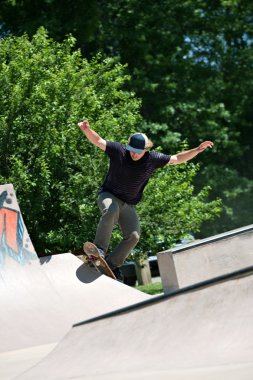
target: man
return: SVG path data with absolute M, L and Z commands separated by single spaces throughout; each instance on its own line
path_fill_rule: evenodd
M 140 233 L 139 219 L 136 213 L 135 206 L 141 199 L 144 189 L 147 184 L 149 179 L 156 170 L 165 166 L 179 164 L 190 160 L 207 148 L 213 148 L 213 142 L 209 141 L 203 142 L 196 148 L 176 154 L 171 156 L 149 150 L 153 145 L 144 133 L 136 133 L 131 136 L 126 146 L 116 142 L 107 141 L 98 135 L 95 131 L 90 128 L 89 121 L 78 122 L 79 127 L 91 143 L 104 151 L 109 156 L 110 162 L 110 166 L 106 177 L 99 193 L 98 204 L 102 215 L 97 228 L 94 244 L 99 248 L 100 253 L 105 259 L 119 281 L 123 281 L 123 277 L 120 268 L 131 251 L 139 241 Z M 123 239 L 115 249 L 109 254 L 107 252 L 110 241 L 113 228 L 115 224 L 118 224 L 122 231 Z

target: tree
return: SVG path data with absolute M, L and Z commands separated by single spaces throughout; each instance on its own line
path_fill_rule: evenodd
M 191 235 L 195 235 L 200 229 L 203 223 L 214 220 L 220 213 L 222 208 L 220 199 L 210 202 L 207 201 L 208 195 L 210 188 L 206 186 L 197 194 L 193 184 L 194 179 L 199 171 L 199 165 L 192 162 L 177 166 L 170 166 L 159 170 L 154 177 L 152 177 L 144 193 L 143 200 L 138 204 L 137 209 L 141 224 L 141 240 L 130 256 L 129 259 L 141 265 L 147 257 L 148 252 L 155 254 L 159 251 L 172 247 L 179 241 Z M 111 245 L 112 247 L 120 241 L 120 231 L 116 227 Z M 187 145 L 183 144 L 182 149 L 187 149 Z
M 38 252 L 60 252 L 81 247 L 83 241 L 93 239 L 99 215 L 96 199 L 98 190 L 107 169 L 103 153 L 88 142 L 77 127 L 77 121 L 87 118 L 95 130 L 107 139 L 125 142 L 136 125 L 141 124 L 140 101 L 124 87 L 129 79 L 123 66 L 114 59 L 103 59 L 98 55 L 89 61 L 82 58 L 80 51 L 74 48 L 75 40 L 70 36 L 60 44 L 48 38 L 46 30 L 41 27 L 31 39 L 26 35 L 19 37 L 8 36 L 0 41 L 0 85 L 2 90 L 0 94 L 0 156 L 1 160 L 0 177 L 1 181 L 14 183 L 25 221 Z M 196 210 L 189 211 L 191 220 L 174 233 L 175 237 L 183 234 L 185 229 L 195 230 L 203 220 L 218 213 L 218 209 L 213 213 L 214 203 L 206 203 L 200 192 L 196 197 L 196 208 L 208 210 L 206 214 L 196 218 Z M 182 196 L 188 186 L 191 193 L 190 177 L 182 172 Z M 177 214 L 181 210 L 184 215 L 187 204 L 182 205 L 182 201 L 176 201 Z M 144 225 L 148 224 L 150 217 L 143 214 L 142 221 Z M 160 199 L 165 196 L 166 188 L 161 188 Z M 166 195 L 168 200 L 173 193 L 173 186 Z M 166 216 L 167 210 L 161 208 L 160 214 Z M 185 196 L 185 202 L 192 202 Z M 177 184 L 177 191 L 181 191 Z
M 223 199 L 226 206 L 221 217 L 211 224 L 206 225 L 202 232 L 202 237 L 252 223 L 253 200 L 252 163 L 253 137 L 252 128 L 253 38 L 253 3 L 242 0 L 205 1 L 201 0 L 176 2 L 169 0 L 157 2 L 137 0 L 117 1 L 112 0 L 103 4 L 103 15 L 102 20 L 103 32 L 97 40 L 101 41 L 100 48 L 106 46 L 108 54 L 118 55 L 123 63 L 127 61 L 131 78 L 131 86 L 139 97 L 143 100 L 141 111 L 145 121 L 147 133 L 154 133 L 151 127 L 154 122 L 157 126 L 157 134 L 152 136 L 154 141 L 170 141 L 169 136 L 174 132 L 180 133 L 183 139 L 187 138 L 190 145 L 198 144 L 203 139 L 212 139 L 215 143 L 212 159 L 204 157 L 200 175 L 194 183 L 200 189 L 206 182 L 213 188 L 210 199 L 214 199 L 217 195 Z M 164 149 L 170 149 L 170 145 L 163 145 Z
M 71 52 L 75 41 L 70 37 L 61 44 L 56 43 L 48 38 L 45 29 L 40 29 L 30 41 L 27 36 L 6 38 L 0 42 L 0 83 L 1 87 L 0 102 L 1 113 L 0 118 L 0 154 L 2 163 L 0 171 L 1 182 L 12 182 L 17 190 L 21 205 L 30 233 L 38 250 L 46 249 L 55 251 L 80 246 L 84 239 L 91 239 L 98 216 L 95 201 L 98 188 L 106 169 L 100 155 L 96 153 L 94 147 L 86 143 L 76 125 L 78 120 L 87 117 L 97 130 L 101 130 L 109 138 L 120 138 L 125 128 L 131 130 L 132 126 L 138 122 L 139 102 L 131 93 L 120 88 L 128 78 L 124 73 L 124 67 L 111 59 L 103 60 L 98 56 L 89 63 L 81 57 L 80 51 Z
M 3 33 L 9 33 L 20 36 L 26 33 L 31 37 L 35 34 L 38 28 L 42 26 L 48 31 L 50 36 L 55 40 L 60 42 L 64 40 L 67 34 L 72 34 L 78 41 L 78 46 L 83 48 L 87 55 L 90 46 L 95 41 L 99 25 L 99 11 L 100 7 L 97 0 L 88 1 L 86 0 L 77 0 L 73 1 L 69 0 L 26 0 L 20 1 L 0 0 L 0 27 Z
M 221 211 L 221 202 L 217 200 L 209 202 L 207 200 L 210 189 L 206 186 L 200 192 L 196 193 L 193 183 L 195 177 L 199 170 L 199 165 L 192 163 L 187 164 L 160 170 L 155 177 L 151 180 L 144 197 L 138 208 L 141 222 L 142 238 L 141 244 L 137 246 L 132 257 L 141 263 L 142 257 L 143 259 L 149 250 L 155 253 L 173 246 L 177 242 L 190 235 L 195 235 L 199 232 L 203 222 L 211 221 L 215 220 Z
M 117 57 L 121 63 L 126 64 L 131 78 L 126 84 L 142 101 L 140 111 L 148 134 L 152 133 L 152 138 L 158 146 L 163 139 L 165 150 L 171 150 L 169 143 L 173 134 L 178 134 L 192 146 L 207 138 L 215 141 L 215 149 L 211 160 L 204 158 L 200 176 L 196 177 L 195 185 L 199 190 L 207 183 L 213 188 L 209 199 L 215 199 L 217 194 L 223 199 L 226 206 L 221 217 L 202 229 L 201 236 L 205 236 L 251 223 L 253 208 L 252 176 L 253 172 L 252 158 L 253 142 L 252 124 L 253 42 L 253 3 L 245 0 L 184 0 L 177 2 L 170 0 L 151 1 L 147 0 L 106 0 L 77 1 L 37 0 L 31 5 L 31 0 L 16 1 L 0 0 L 0 13 L 2 33 L 11 32 L 19 35 L 26 31 L 31 36 L 40 25 L 44 25 L 55 40 L 62 41 L 70 31 L 77 39 L 77 45 L 82 48 L 83 57 L 89 58 L 99 51 L 105 56 Z M 151 127 L 156 124 L 156 133 Z

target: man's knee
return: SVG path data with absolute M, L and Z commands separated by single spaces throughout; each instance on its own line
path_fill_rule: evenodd
M 135 245 L 139 242 L 140 238 L 140 234 L 136 231 L 132 231 L 129 237 L 127 238 Z
M 104 208 L 102 211 L 102 217 L 106 219 L 110 219 L 114 218 L 113 219 L 118 217 L 119 209 L 118 205 L 113 203 L 107 208 Z

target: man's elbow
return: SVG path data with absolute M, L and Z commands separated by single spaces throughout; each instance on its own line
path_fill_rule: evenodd
M 99 139 L 95 145 L 101 149 L 105 151 L 106 149 L 106 140 L 105 140 L 101 138 L 99 138 Z
M 175 165 L 180 163 L 178 159 L 177 155 L 172 155 L 168 164 L 171 165 Z

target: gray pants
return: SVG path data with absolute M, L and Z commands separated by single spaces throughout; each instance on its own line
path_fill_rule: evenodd
M 111 237 L 114 225 L 118 224 L 122 232 L 123 238 L 119 244 L 107 257 L 107 261 L 111 268 L 114 269 L 123 265 L 124 261 L 139 241 L 140 233 L 140 229 L 139 220 L 135 210 L 135 207 L 124 202 L 108 192 L 102 192 L 98 198 L 98 205 L 102 214 L 97 229 L 94 244 L 100 248 L 107 252 Z

